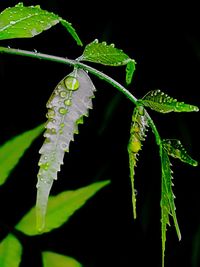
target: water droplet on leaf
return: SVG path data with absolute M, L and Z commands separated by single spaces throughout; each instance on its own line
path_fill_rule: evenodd
M 66 106 L 70 106 L 72 104 L 70 99 L 68 99 L 64 101 L 64 103 Z
M 70 90 L 77 90 L 79 87 L 79 82 L 75 77 L 69 76 L 64 80 L 64 83 L 67 89 Z
M 65 91 L 61 91 L 60 93 L 60 97 L 63 98 L 65 98 L 67 96 L 67 92 Z
M 59 111 L 60 114 L 65 115 L 67 113 L 67 109 L 63 108 L 60 108 Z
M 54 118 L 55 114 L 55 111 L 51 109 L 49 109 L 48 113 L 46 115 L 47 118 Z

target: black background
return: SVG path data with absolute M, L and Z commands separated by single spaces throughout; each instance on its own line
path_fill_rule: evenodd
M 77 258 L 85 267 L 114 266 L 161 266 L 160 196 L 160 164 L 158 150 L 150 130 L 141 152 L 136 172 L 137 203 L 138 217 L 134 222 L 132 218 L 131 195 L 127 149 L 131 116 L 133 107 L 126 97 L 106 83 L 91 76 L 97 90 L 94 107 L 84 125 L 80 125 L 80 133 L 70 145 L 70 154 L 65 155 L 65 164 L 60 172 L 58 181 L 54 183 L 52 194 L 81 187 L 100 180 L 110 179 L 112 183 L 97 194 L 61 228 L 43 236 L 30 238 L 20 235 L 24 248 L 23 259 L 20 267 L 29 266 L 41 267 L 40 251 L 50 250 Z M 200 54 L 199 18 L 197 6 L 188 5 L 176 7 L 172 5 L 140 4 L 125 2 L 108 6 L 108 2 L 71 2 L 62 0 L 50 1 L 24 1 L 25 5 L 40 4 L 42 8 L 56 13 L 72 23 L 85 45 L 97 38 L 108 43 L 115 43 L 116 47 L 121 49 L 137 62 L 137 67 L 132 84 L 128 88 L 137 98 L 141 97 L 150 90 L 158 88 L 181 101 L 200 106 L 199 94 L 200 82 L 199 76 L 200 64 L 199 58 Z M 1 144 L 12 137 L 36 126 L 45 121 L 46 103 L 56 84 L 71 71 L 70 67 L 61 64 L 23 57 L 0 54 L 1 101 L 0 109 L 1 119 L 0 140 Z M 166 266 L 198 267 L 200 263 L 199 255 L 200 251 L 199 180 L 199 167 L 194 168 L 178 161 L 172 160 L 173 166 L 177 214 L 182 234 L 182 241 L 178 241 L 173 225 L 167 230 L 166 255 Z M 0 188 L 1 238 L 5 237 L 7 233 L 35 203 L 38 151 L 43 141 L 43 137 L 39 137 L 32 145 L 13 172 L 7 183 Z M 165 114 L 150 112 L 162 137 L 180 139 L 194 159 L 199 160 L 199 113 Z M 62 26 L 58 25 L 32 39 L 22 39 L 1 41 L 1 45 L 41 52 L 76 59 L 84 49 L 78 46 Z M 124 67 L 112 68 L 95 66 L 124 85 L 125 71 Z M 1 10 L 9 6 L 13 6 L 18 1 L 1 1 L 0 6 Z

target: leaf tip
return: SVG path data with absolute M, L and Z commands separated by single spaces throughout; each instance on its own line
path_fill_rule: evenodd
M 45 226 L 45 222 L 44 217 L 41 211 L 37 208 L 36 209 L 36 226 L 37 232 L 41 234 L 44 230 Z
M 198 112 L 199 110 L 199 109 L 197 106 L 193 106 L 193 111 Z
M 198 165 L 198 161 L 194 160 L 193 159 L 193 164 L 191 164 L 195 167 L 199 166 Z

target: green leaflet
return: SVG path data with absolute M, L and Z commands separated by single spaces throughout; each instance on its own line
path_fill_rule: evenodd
M 129 141 L 128 146 L 129 161 L 130 175 L 132 190 L 132 195 L 133 215 L 135 220 L 136 218 L 136 198 L 134 182 L 134 177 L 135 173 L 134 169 L 136 166 L 138 153 L 142 148 L 142 141 L 144 141 L 146 137 L 146 134 L 148 123 L 146 116 L 145 109 L 141 106 L 137 106 L 134 110 L 132 117 L 131 129 L 130 130 L 130 137 Z
M 48 211 L 46 217 L 46 222 L 44 230 L 43 228 L 43 233 L 48 232 L 59 227 L 63 224 L 67 222 L 72 215 L 85 204 L 87 200 L 88 200 L 104 187 L 108 185 L 111 182 L 108 180 L 105 181 L 97 182 L 73 191 L 66 191 L 59 194 L 55 196 L 50 196 L 48 202 Z M 29 212 L 25 214 L 25 215 L 16 226 L 16 229 L 28 235 L 32 236 L 42 234 L 35 228 L 35 219 L 36 209 L 34 206 Z
M 126 80 L 127 84 L 131 84 L 133 74 L 135 70 L 135 66 L 136 62 L 132 59 L 120 49 L 115 48 L 114 44 L 107 45 L 106 42 L 99 43 L 97 39 L 96 39 L 85 47 L 85 49 L 81 57 L 78 58 L 78 60 L 83 61 L 88 61 L 105 65 L 112 66 L 120 66 L 127 65 L 126 70 Z
M 161 221 L 162 251 L 162 266 L 164 267 L 165 248 L 166 238 L 167 225 L 170 225 L 169 219 L 169 215 L 171 215 L 174 221 L 174 223 L 179 240 L 181 239 L 181 235 L 176 215 L 176 209 L 174 201 L 175 196 L 174 195 L 172 191 L 172 172 L 170 168 L 170 161 L 166 151 L 161 146 L 161 152 L 160 152 L 162 168 L 162 179 L 161 206 Z
M 166 94 L 162 92 L 158 89 L 159 90 L 154 90 L 147 93 L 140 101 L 144 106 L 151 108 L 151 109 L 161 113 L 178 112 L 188 112 L 199 111 L 199 108 L 196 106 L 188 104 L 186 104 L 183 102 L 179 102 Z
M 135 69 L 135 64 L 136 64 L 134 60 L 131 60 L 127 63 L 126 68 L 126 82 L 128 86 L 131 82 L 132 80 L 132 79 Z
M 29 148 L 33 141 L 41 134 L 44 129 L 44 124 L 42 124 L 38 126 L 17 136 L 16 136 L 0 146 L 0 185 L 4 184 L 8 177 L 11 172 L 18 163 L 20 159 L 28 148 Z
M 71 24 L 57 15 L 51 12 L 46 11 L 41 9 L 39 5 L 35 6 L 29 6 L 27 7 L 23 6 L 23 3 L 19 3 L 15 6 L 6 8 L 3 12 L 0 13 L 0 40 L 6 39 L 19 38 L 26 38 L 33 37 L 50 28 L 60 22 L 68 31 L 76 41 L 78 45 L 82 45 L 81 41 L 75 31 Z
M 175 139 L 164 139 L 162 142 L 163 146 L 167 153 L 169 155 L 175 158 L 177 158 L 184 162 L 189 164 L 193 166 L 197 166 L 198 164 L 198 162 L 190 157 L 185 149 L 179 140 Z
M 6 238 L 1 241 L 0 246 L 0 266 L 3 267 L 19 267 L 20 265 L 22 254 L 22 246 L 20 242 L 19 242 L 17 238 L 11 234 L 8 234 Z
M 58 267 L 58 263 L 59 263 L 59 267 L 80 267 L 82 266 L 79 262 L 72 258 L 68 256 L 66 256 L 52 252 L 48 251 L 44 251 L 43 253 L 42 251 L 43 267 Z
M 44 135 L 46 139 L 39 152 L 41 155 L 39 162 L 40 169 L 38 173 L 37 194 L 37 228 L 41 230 L 44 228 L 45 220 L 46 208 L 51 187 L 52 187 L 53 181 L 57 179 L 57 172 L 60 171 L 60 166 L 63 164 L 64 154 L 69 151 L 70 142 L 74 140 L 74 133 L 78 133 L 78 124 L 83 122 L 83 116 L 88 116 L 89 109 L 92 109 L 92 99 L 96 90 L 88 74 L 83 69 L 76 69 L 60 81 L 56 87 L 47 103 L 48 112 L 47 115 L 48 120 L 46 124 L 46 131 Z
M 67 30 L 71 35 L 73 38 L 77 43 L 78 44 L 76 45 L 83 46 L 83 44 L 75 30 L 72 26 L 72 24 L 65 20 L 60 17 L 59 18 L 59 19 L 61 23 Z

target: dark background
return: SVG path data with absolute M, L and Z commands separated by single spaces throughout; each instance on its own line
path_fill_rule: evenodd
M 50 250 L 71 256 L 82 262 L 84 267 L 117 266 L 123 267 L 136 266 L 161 266 L 160 196 L 160 164 L 158 150 L 150 130 L 140 155 L 136 173 L 137 204 L 138 218 L 134 222 L 132 218 L 131 195 L 127 149 L 131 116 L 133 107 L 126 97 L 106 83 L 91 76 L 97 90 L 94 107 L 84 125 L 80 125 L 80 133 L 70 145 L 70 154 L 65 155 L 65 164 L 60 172 L 58 181 L 54 183 L 52 194 L 85 186 L 95 181 L 109 179 L 113 182 L 97 194 L 61 228 L 43 236 L 30 238 L 20 236 L 25 248 L 21 267 L 28 266 L 41 267 L 40 250 Z M 181 101 L 200 106 L 199 94 L 200 82 L 199 76 L 200 64 L 199 58 L 200 52 L 199 16 L 197 7 L 190 5 L 175 6 L 146 4 L 136 5 L 134 0 L 130 7 L 128 0 L 108 7 L 108 2 L 96 1 L 92 3 L 48 0 L 50 1 L 24 1 L 25 5 L 40 4 L 42 8 L 56 13 L 71 22 L 85 45 L 97 38 L 108 43 L 115 43 L 116 47 L 121 49 L 138 62 L 133 82 L 128 88 L 137 98 L 141 97 L 149 91 L 158 88 Z M 52 91 L 59 81 L 72 70 L 69 66 L 22 57 L 0 54 L 1 101 L 0 110 L 1 117 L 0 144 L 22 132 L 32 128 L 45 121 L 46 103 Z M 166 266 L 200 267 L 200 225 L 199 206 L 200 202 L 199 185 L 199 167 L 194 168 L 178 161 L 172 160 L 174 175 L 174 191 L 176 198 L 177 215 L 182 234 L 182 242 L 178 241 L 173 225 L 167 230 L 166 255 Z M 37 166 L 39 156 L 38 151 L 43 141 L 43 137 L 39 137 L 32 145 L 13 172 L 7 183 L 0 188 L 1 238 L 5 237 L 8 227 L 12 228 L 35 203 Z M 180 139 L 194 159 L 199 160 L 199 113 L 165 114 L 150 112 L 162 137 Z M 1 45 L 41 52 L 76 59 L 84 49 L 79 47 L 61 25 L 57 26 L 32 39 L 24 39 L 1 41 Z M 95 66 L 124 85 L 125 71 L 124 67 L 112 68 Z M 0 6 L 1 10 L 9 6 L 13 6 L 18 1 L 1 1 Z

